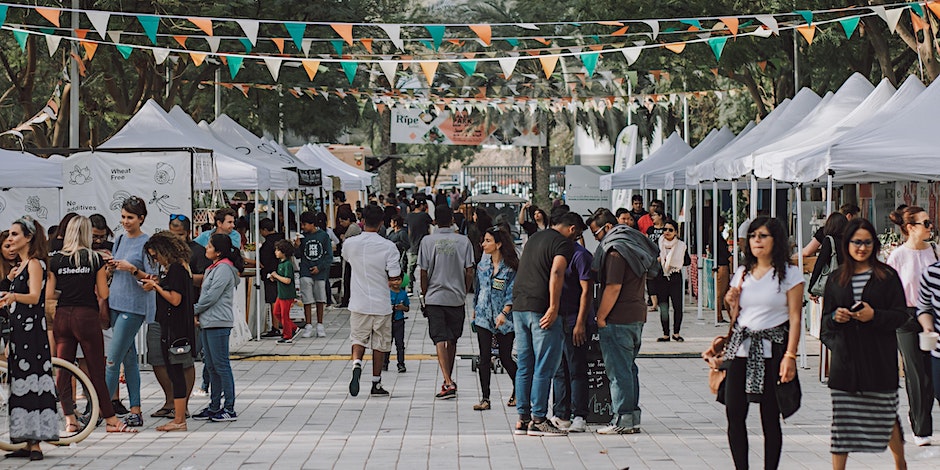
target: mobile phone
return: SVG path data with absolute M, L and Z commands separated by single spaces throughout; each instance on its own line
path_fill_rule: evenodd
M 858 301 L 860 302 L 857 302 L 849 308 L 850 313 L 851 312 L 857 312 L 863 309 L 864 308 L 864 304 L 862 301 Z

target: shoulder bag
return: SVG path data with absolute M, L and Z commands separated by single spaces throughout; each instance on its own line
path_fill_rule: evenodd
M 731 337 L 739 312 L 739 306 L 730 310 L 730 321 L 728 332 L 724 335 L 719 335 L 714 338 L 709 348 L 702 353 L 702 358 L 710 364 L 708 381 L 710 390 L 714 394 L 718 395 L 718 401 L 723 403 L 723 388 L 727 366 L 724 362 L 725 351 L 727 344 Z M 738 288 L 742 290 L 744 277 L 743 274 Z
M 830 246 L 830 258 L 828 264 L 823 266 L 820 274 L 816 281 L 809 289 L 809 293 L 817 297 L 822 297 L 825 292 L 825 288 L 829 275 L 838 268 L 838 259 L 836 252 L 837 248 L 835 245 L 834 239 L 830 236 L 825 236 Z

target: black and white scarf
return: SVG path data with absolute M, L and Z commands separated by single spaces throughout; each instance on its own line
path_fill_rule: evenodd
M 734 359 L 741 344 L 747 339 L 751 340 L 748 352 L 746 366 L 746 377 L 745 390 L 747 394 L 763 395 L 765 370 L 763 339 L 768 339 L 773 343 L 782 344 L 788 339 L 789 323 L 784 323 L 775 327 L 762 330 L 752 330 L 735 324 L 732 334 L 725 350 L 725 360 L 730 361 Z

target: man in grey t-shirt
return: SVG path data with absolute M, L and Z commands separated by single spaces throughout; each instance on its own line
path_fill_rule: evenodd
M 420 288 L 426 304 L 424 311 L 428 319 L 429 335 L 436 346 L 439 364 L 444 378 L 442 387 L 436 398 L 447 399 L 456 397 L 456 386 L 452 378 L 456 349 L 456 341 L 462 334 L 465 317 L 464 303 L 473 281 L 474 269 L 474 255 L 471 243 L 467 237 L 456 232 L 453 226 L 453 210 L 445 204 L 437 206 L 435 210 L 437 228 L 434 234 L 422 238 L 418 252 L 417 265 L 420 270 Z

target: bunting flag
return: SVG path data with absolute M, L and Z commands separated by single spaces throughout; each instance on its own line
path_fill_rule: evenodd
M 428 86 L 432 86 L 436 72 L 439 62 L 435 61 L 420 61 L 419 64 L 427 80 Z
M 892 34 L 895 34 L 896 28 L 902 15 L 906 8 L 907 7 L 902 7 L 889 10 L 885 10 L 884 7 L 880 7 L 884 14 L 883 18 L 886 22 L 889 29 Z
M 209 36 L 213 36 L 213 24 L 211 19 L 203 18 L 196 18 L 192 17 L 187 19 L 206 34 Z
M 910 14 L 913 30 L 915 34 L 920 31 L 926 29 L 928 26 L 926 21 L 916 14 L 912 9 Z
M 45 35 L 46 44 L 49 51 L 49 56 L 52 57 L 58 48 L 62 38 L 61 36 L 51 35 Z
M 936 1 L 932 1 L 928 3 L 927 2 L 927 6 L 933 13 L 937 18 L 940 18 L 940 2 Z M 2 24 L 2 15 L 0 15 L 0 24 Z
M 229 69 L 230 75 L 233 79 L 235 78 L 242 66 L 243 62 L 243 57 L 237 56 L 227 56 L 227 64 Z
M 312 82 L 317 73 L 319 68 L 320 62 L 319 60 L 304 60 L 300 62 L 307 73 L 309 80 Z
M 733 36 L 737 36 L 739 27 L 739 19 L 736 17 L 723 17 L 718 19 L 726 25 Z
M 36 7 L 35 11 L 46 19 L 51 23 L 57 27 L 60 27 L 60 9 Z
M 492 33 L 490 25 L 482 24 L 476 25 L 470 25 L 469 28 L 481 39 L 485 46 L 490 46 L 491 42 Z
M 173 36 L 174 40 L 182 47 L 185 49 L 188 38 L 187 36 Z
M 91 61 L 97 49 L 98 45 L 97 43 L 89 42 L 82 41 L 80 44 L 82 45 L 85 51 L 86 60 Z
M 642 51 L 642 47 L 629 47 L 622 50 L 622 54 L 623 54 L 627 61 L 628 65 L 632 65 L 638 58 Z
M 851 18 L 840 19 L 839 22 L 843 29 L 845 33 L 847 39 L 851 38 L 859 23 L 861 17 L 849 17 Z
M 396 78 L 398 63 L 394 61 L 382 60 L 384 61 L 379 61 L 379 65 L 386 77 L 388 81 L 391 88 L 396 88 Z
M 475 73 L 477 65 L 477 61 L 473 60 L 469 60 L 467 61 L 462 61 L 458 62 L 458 63 L 464 72 L 467 76 L 471 76 Z
M 497 60 L 503 73 L 507 81 L 511 76 L 518 60 L 518 58 L 514 57 L 510 57 L 506 58 L 502 58 Z
M 116 45 L 115 47 L 117 50 L 125 60 L 129 59 L 130 56 L 133 50 L 133 46 L 121 45 Z
M 645 23 L 650 27 L 652 32 L 651 39 L 654 40 L 657 38 L 660 30 L 658 21 L 654 20 L 647 20 L 643 22 Z
M 559 60 L 559 56 L 553 56 L 540 56 L 539 60 L 542 66 L 543 71 L 545 75 L 546 79 L 550 79 L 553 72 Z
M 207 54 L 194 52 L 190 52 L 189 54 L 190 58 L 193 62 L 193 64 L 197 67 L 201 66 L 203 62 L 207 56 Z
M 253 46 L 257 44 L 257 38 L 259 27 L 259 21 L 247 19 L 238 19 L 236 21 L 242 29 L 245 34 L 248 41 Z M 250 52 L 250 47 L 246 46 L 246 47 Z
M 16 29 L 13 29 L 12 32 L 16 41 L 19 45 L 21 49 L 21 51 L 25 52 L 26 44 L 29 35 L 27 31 L 20 30 Z
M 271 40 L 276 46 L 278 50 L 282 55 L 284 52 L 285 39 L 283 38 L 271 38 Z
M 581 54 L 580 58 L 584 66 L 587 73 L 588 77 L 592 77 L 594 74 L 600 54 L 596 52 Z
M 716 57 L 716 61 L 720 62 L 720 58 L 726 43 L 728 39 L 727 37 L 716 37 L 712 38 L 709 38 L 707 42 Z
M 799 14 L 806 22 L 808 26 L 812 26 L 813 20 L 813 12 L 809 10 L 797 10 L 793 13 Z
M 369 53 L 372 54 L 373 52 L 373 39 L 369 38 L 362 38 L 364 39 L 360 39 L 360 42 Z
M 6 5 L 0 5 L 0 24 L 1 26 L 5 22 L 7 15 L 8 10 L 8 6 Z
M 101 11 L 86 11 L 85 14 L 95 29 L 101 39 L 106 39 L 107 35 L 107 28 L 110 17 L 110 13 Z
M 107 32 L 108 36 L 109 39 L 114 43 L 120 43 L 121 41 L 121 34 L 124 32 L 120 30 L 111 30 Z
M 358 61 L 342 61 L 340 63 L 351 86 L 352 85 L 358 66 Z
M 331 40 L 330 42 L 336 52 L 337 56 L 342 57 L 343 53 L 344 45 L 344 41 L 342 40 Z
M 695 19 L 678 19 L 679 23 L 685 24 L 695 28 L 698 30 L 702 30 L 702 26 L 699 20 Z
M 779 35 L 779 26 L 777 21 L 773 15 L 756 15 L 755 18 L 763 24 L 774 34 Z
M 204 37 L 207 43 L 211 52 L 213 53 L 217 53 L 221 42 L 221 37 Z
M 684 51 L 685 47 L 686 47 L 686 43 L 682 42 L 680 43 L 668 43 L 664 45 L 665 48 L 677 54 L 679 54 Z
M 250 54 L 252 49 L 252 45 L 253 45 L 250 39 L 246 38 L 245 38 L 238 39 L 245 49 L 245 54 Z
M 351 46 L 355 43 L 354 42 L 352 31 L 353 25 L 346 23 L 335 23 L 330 25 L 335 32 Z M 300 47 L 298 44 L 298 48 Z
M 389 24 L 382 24 L 378 26 L 380 26 L 386 33 L 390 41 L 400 50 L 404 50 L 404 43 L 401 39 L 400 34 L 401 30 L 401 26 L 396 24 L 395 25 Z
M 159 65 L 163 64 L 169 55 L 170 51 L 168 49 L 158 48 L 154 48 L 152 51 L 156 64 Z
M 138 22 L 140 23 L 145 33 L 152 43 L 155 45 L 157 44 L 157 34 L 160 18 L 156 16 L 146 15 L 137 15 Z
M 506 38 L 505 41 L 515 48 L 516 47 L 518 47 L 519 43 L 518 39 L 512 38 Z
M 622 36 L 626 34 L 629 28 L 629 26 L 623 26 L 623 27 L 611 33 L 611 36 Z
M 426 25 L 425 27 L 429 33 L 432 39 L 433 43 L 433 49 L 437 51 L 443 39 L 445 32 L 445 25 Z
M 263 59 L 263 60 L 268 70 L 272 77 L 275 82 L 278 80 L 280 67 L 283 60 L 279 58 L 267 57 Z
M 920 2 L 912 2 L 908 4 L 912 11 L 914 13 L 921 18 L 925 18 L 925 12 Z
M 299 51 L 302 47 L 302 41 L 305 33 L 306 27 L 306 23 L 300 23 L 286 22 L 284 24 L 285 28 L 298 49 Z
M 799 32 L 809 44 L 813 44 L 812 43 L 816 30 L 816 25 L 803 25 L 796 28 Z

